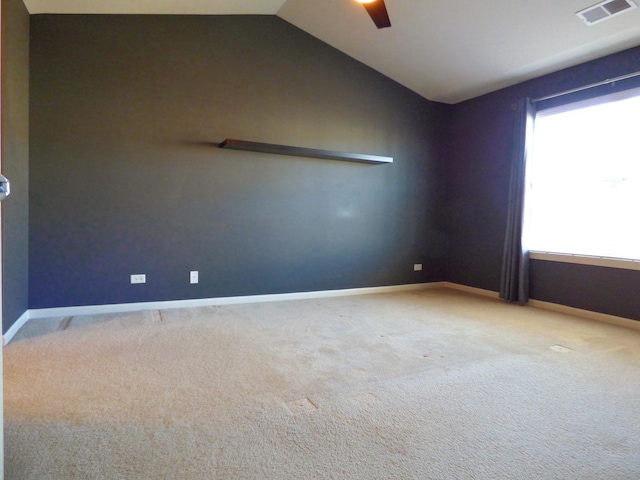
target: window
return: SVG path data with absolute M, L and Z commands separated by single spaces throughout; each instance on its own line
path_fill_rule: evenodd
M 567 254 L 640 260 L 640 254 L 640 99 L 640 88 L 540 111 L 536 115 L 533 140 L 527 167 L 527 178 L 525 244 L 529 250 Z

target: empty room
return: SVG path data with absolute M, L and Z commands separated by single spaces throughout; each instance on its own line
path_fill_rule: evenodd
M 640 277 L 640 149 L 636 142 L 640 112 L 640 8 L 635 0 L 513 2 L 362 0 L 2 0 L 2 155 L 1 160 L 4 479 L 636 479 L 640 477 Z

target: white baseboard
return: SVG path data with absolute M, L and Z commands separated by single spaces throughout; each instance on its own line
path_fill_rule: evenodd
M 119 304 L 97 305 L 50 308 L 27 310 L 9 329 L 3 337 L 4 344 L 9 343 L 18 330 L 31 319 L 132 312 L 147 310 L 157 310 L 238 304 L 324 298 L 394 292 L 446 288 L 495 299 L 499 299 L 499 292 L 492 291 L 449 282 L 432 282 L 426 283 L 361 288 L 262 295 L 197 299 Z M 533 307 L 580 317 L 616 325 L 640 330 L 640 321 L 537 300 L 530 300 L 529 305 Z
M 528 305 L 532 307 L 579 317 L 620 326 L 640 330 L 640 321 L 592 311 L 538 300 L 530 299 Z M 452 289 L 482 296 L 498 299 L 500 298 L 498 292 L 447 282 L 443 282 L 445 288 Z
M 7 345 L 11 341 L 15 335 L 27 322 L 31 318 L 28 310 L 21 315 L 7 331 L 3 336 L 3 345 Z
M 496 299 L 499 299 L 499 293 L 492 291 L 464 285 L 450 282 L 442 282 L 444 288 L 452 289 L 464 292 Z
M 59 317 L 119 313 L 147 310 L 159 310 L 179 308 L 188 308 L 237 304 L 282 301 L 322 298 L 382 293 L 441 288 L 444 282 L 427 283 L 346 289 L 261 295 L 196 299 L 118 304 L 96 305 L 35 309 L 28 311 L 29 319 L 53 317 Z
M 529 305 L 533 307 L 555 312 L 571 315 L 597 321 L 625 327 L 640 330 L 640 321 L 592 311 L 538 300 L 530 300 Z

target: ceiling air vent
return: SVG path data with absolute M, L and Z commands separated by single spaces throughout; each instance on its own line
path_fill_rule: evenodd
M 632 0 L 607 0 L 575 13 L 580 18 L 589 26 L 593 25 L 607 19 L 638 7 L 636 3 Z

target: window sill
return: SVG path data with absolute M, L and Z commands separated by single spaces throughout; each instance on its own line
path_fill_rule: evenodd
M 633 270 L 640 270 L 640 260 L 624 259 L 605 257 L 578 255 L 536 251 L 529 251 L 529 258 L 535 260 L 551 261 L 604 267 L 613 268 Z

